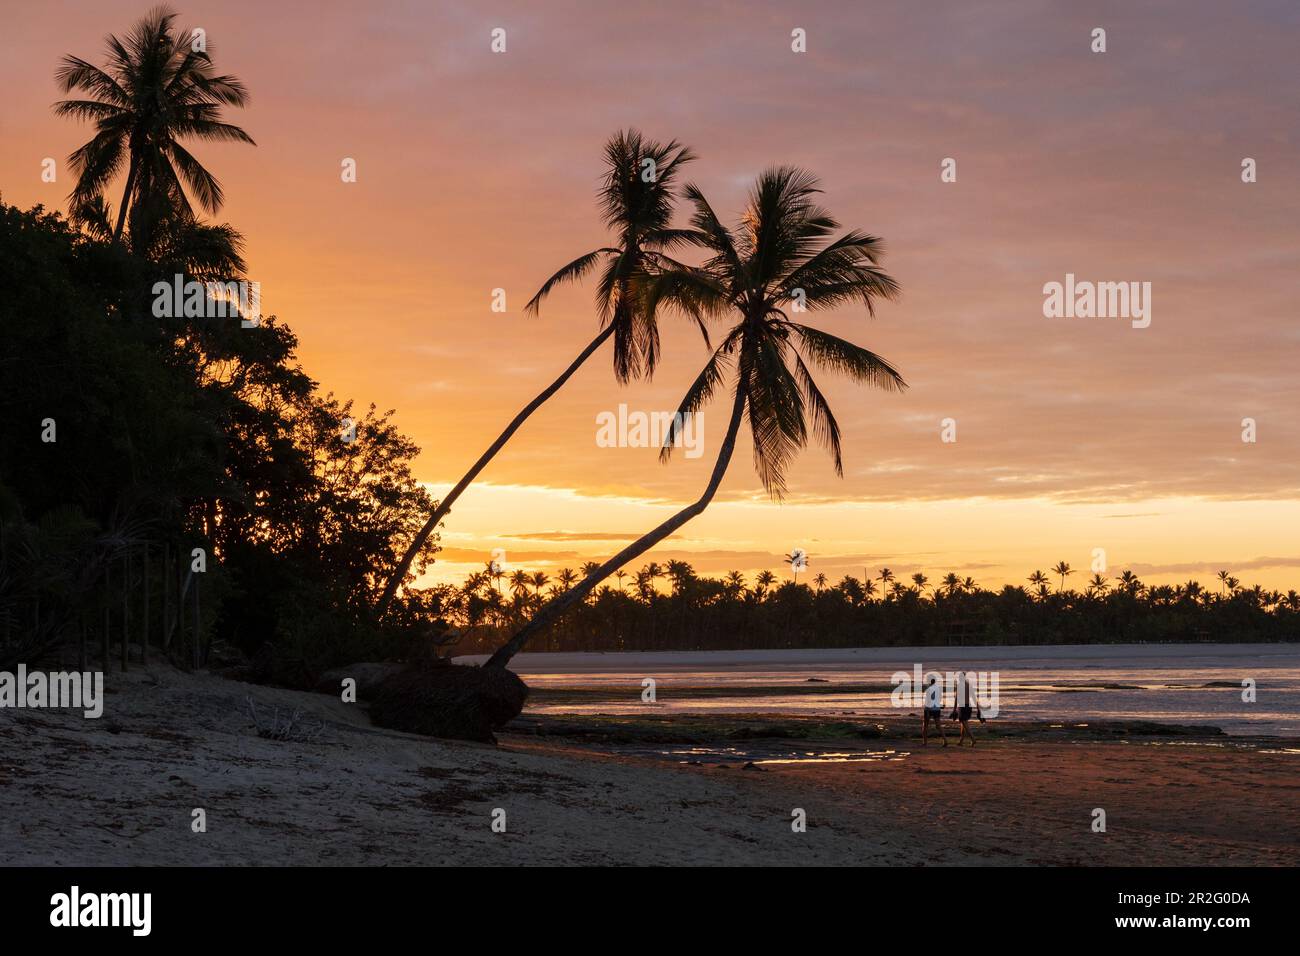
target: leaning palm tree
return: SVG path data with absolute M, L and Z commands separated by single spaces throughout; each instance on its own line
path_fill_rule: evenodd
M 400 562 L 390 575 L 375 610 L 382 617 L 427 538 L 450 511 L 456 500 L 538 407 L 545 403 L 611 336 L 614 340 L 614 372 L 620 384 L 642 375 L 652 375 L 659 356 L 659 336 L 655 320 L 645 310 L 641 299 L 645 279 L 653 270 L 676 265 L 664 252 L 687 241 L 685 231 L 672 229 L 673 185 L 681 166 L 695 158 L 688 148 L 673 140 L 666 144 L 644 140 L 640 132 L 629 130 L 618 134 L 605 145 L 606 172 L 599 193 L 604 223 L 618 235 L 618 246 L 602 246 L 575 259 L 548 278 L 524 310 L 537 315 L 542 301 L 558 284 L 578 280 L 600 266 L 597 301 L 601 330 L 562 374 L 520 411 L 501 434 L 445 496 L 409 544 Z
M 65 56 L 55 75 L 64 93 L 82 91 L 88 98 L 63 100 L 55 104 L 55 114 L 95 121 L 96 135 L 68 157 L 77 180 L 69 201 L 73 219 L 109 213 L 102 194 L 126 165 L 126 179 L 111 238 L 119 241 L 130 216 L 133 247 L 142 252 L 151 242 L 152 223 L 171 214 L 194 217 L 183 183 L 208 213 L 215 213 L 224 202 L 221 184 L 179 141 L 186 138 L 254 143 L 242 128 L 222 121 L 222 106 L 244 107 L 249 95 L 236 77 L 216 74 L 209 54 L 184 31 L 174 31 L 175 14 L 160 6 L 145 16 L 123 40 L 111 35 L 107 38 L 108 62 L 105 69 L 72 55 Z
M 662 302 L 694 316 L 730 316 L 734 323 L 686 393 L 665 439 L 661 458 L 670 456 L 679 423 L 702 408 L 730 380 L 731 402 L 729 420 L 709 482 L 700 498 L 602 564 L 564 597 L 550 602 L 493 654 L 485 666 L 502 668 L 533 636 L 547 628 L 567 609 L 618 568 L 647 551 L 703 511 L 713 499 L 730 462 L 742 421 L 748 421 L 756 470 L 767 493 L 779 500 L 786 487 L 786 473 L 793 454 L 807 444 L 810 418 L 813 434 L 830 451 L 837 473 L 842 475 L 840 429 L 807 363 L 845 373 L 858 381 L 894 391 L 906 387 L 899 373 L 883 358 L 833 335 L 793 320 L 787 311 L 819 310 L 859 301 L 873 314 L 876 300 L 895 298 L 900 290 L 894 280 L 878 268 L 880 240 L 855 231 L 826 242 L 840 225 L 815 203 L 819 189 L 813 176 L 786 166 L 762 173 L 751 193 L 748 208 L 736 229 L 725 228 L 698 187 L 686 186 L 685 194 L 695 207 L 689 239 L 709 254 L 702 266 L 669 268 L 647 281 L 646 306 L 652 317 Z

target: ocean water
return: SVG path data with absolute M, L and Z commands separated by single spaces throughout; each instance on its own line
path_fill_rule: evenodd
M 862 719 L 920 712 L 916 706 L 893 707 L 891 691 L 895 672 L 963 671 L 997 675 L 998 719 L 1083 723 L 1093 720 L 1137 719 L 1217 726 L 1230 735 L 1300 736 L 1300 645 L 1197 644 L 1193 645 L 1107 645 L 977 648 L 872 648 L 783 651 L 722 651 L 671 653 L 520 654 L 511 667 L 535 689 L 582 691 L 581 697 L 561 701 L 533 700 L 524 712 L 540 714 L 645 714 L 650 707 L 655 713 L 800 715 Z M 648 677 L 656 680 L 656 703 L 642 702 L 642 681 Z M 1243 681 L 1254 681 L 1255 701 L 1243 701 Z

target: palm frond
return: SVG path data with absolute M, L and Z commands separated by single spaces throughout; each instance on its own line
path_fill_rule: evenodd
M 679 404 L 676 414 L 664 439 L 660 454 L 660 462 L 667 462 L 671 457 L 671 453 L 680 430 L 687 417 L 702 409 L 712 397 L 717 387 L 724 379 L 729 354 L 733 349 L 733 340 L 729 339 L 721 345 L 712 353 L 708 361 L 689 388 Z
M 172 162 L 201 204 L 208 212 L 215 213 L 222 206 L 224 199 L 223 190 L 218 180 L 174 139 L 163 145 L 163 152 Z
M 97 96 L 106 103 L 123 108 L 130 106 L 131 97 L 118 81 L 101 69 L 78 57 L 65 54 L 54 74 L 62 92 L 67 93 L 75 89 L 80 89 Z
M 605 247 L 595 250 L 577 258 L 564 266 L 544 282 L 538 291 L 525 307 L 525 312 L 538 314 L 542 300 L 558 285 L 565 282 L 580 280 L 604 256 L 619 254 L 619 249 Z
M 772 497 L 778 500 L 784 496 L 789 463 L 795 453 L 806 444 L 805 406 L 802 394 L 785 361 L 781 342 L 769 336 L 750 333 L 745 344 L 750 359 L 744 384 L 753 448 L 755 467 L 764 488 Z
M 811 407 L 814 434 L 832 456 L 836 476 L 843 477 L 843 471 L 840 429 L 827 400 L 821 392 L 806 365 L 796 351 L 794 355 L 796 376 L 807 402 Z
M 798 338 L 805 352 L 814 363 L 852 378 L 856 381 L 878 387 L 886 391 L 901 391 L 908 387 L 900 372 L 886 360 L 877 354 L 824 331 L 792 322 L 784 322 L 782 326 L 793 331 Z

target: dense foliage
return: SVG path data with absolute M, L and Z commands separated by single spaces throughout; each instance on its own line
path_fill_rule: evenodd
M 153 311 L 153 282 L 195 272 L 187 261 L 151 261 L 134 255 L 122 244 L 73 229 L 57 213 L 0 206 L 0 389 L 0 639 L 0 657 L 18 658 L 69 639 L 78 621 L 91 617 L 123 583 L 104 582 L 103 569 L 146 543 L 180 552 L 202 547 L 208 556 L 202 628 L 253 653 L 271 643 L 286 657 L 320 665 L 377 651 L 383 635 L 369 619 L 382 580 L 433 503 L 409 470 L 418 449 L 395 429 L 387 413 L 353 411 L 352 403 L 322 393 L 295 360 L 296 336 L 272 316 L 246 328 L 237 315 L 227 318 L 158 318 Z M 422 548 L 416 572 L 437 552 L 436 537 Z M 422 624 L 403 612 L 393 632 Z

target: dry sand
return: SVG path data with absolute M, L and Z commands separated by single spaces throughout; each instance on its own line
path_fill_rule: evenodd
M 861 764 L 780 765 L 761 771 L 682 766 L 651 759 L 615 758 L 522 736 L 504 735 L 501 747 L 438 741 L 371 727 L 362 707 L 320 695 L 261 687 L 159 666 L 109 676 L 104 717 L 91 721 L 72 711 L 0 710 L 0 864 L 152 864 L 894 864 L 1295 864 L 1300 861 L 1300 758 L 1297 754 L 1143 743 L 985 742 L 975 749 L 914 749 L 901 761 Z M 281 742 L 260 738 L 244 698 L 251 697 L 263 714 L 296 708 L 324 727 L 311 743 Z M 1100 806 L 1108 813 L 1108 833 L 1091 832 L 1091 810 Z M 791 832 L 791 810 L 807 811 L 807 833 Z M 192 809 L 206 810 L 207 833 L 191 832 Z M 506 833 L 491 831 L 495 808 L 506 811 Z

